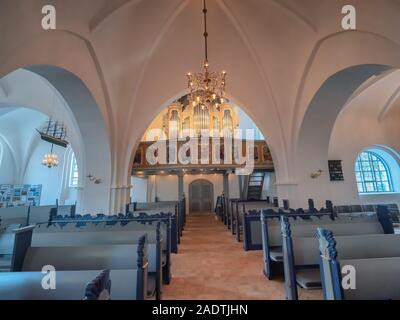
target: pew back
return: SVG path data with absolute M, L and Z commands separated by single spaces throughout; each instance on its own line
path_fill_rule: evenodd
M 400 257 L 400 235 L 390 234 L 369 234 L 367 235 L 362 235 L 336 236 L 336 247 L 338 251 L 338 255 L 340 259 L 364 259 L 375 258 L 396 257 Z M 293 248 L 294 264 L 296 266 L 303 266 L 318 265 L 320 257 L 319 252 L 318 242 L 315 237 L 292 237 Z
M 155 224 L 151 225 L 143 225 L 139 223 L 137 225 L 137 229 L 128 230 L 118 226 L 111 226 L 99 227 L 97 232 L 96 228 L 86 228 L 86 226 L 81 228 L 70 228 L 62 229 L 58 226 L 55 226 L 36 228 L 33 234 L 32 242 L 33 246 L 78 246 L 83 244 L 92 245 L 104 245 L 133 244 L 137 244 L 140 237 L 146 232 L 149 243 L 157 243 L 157 234 Z M 163 250 L 167 251 L 169 249 L 167 241 L 168 237 L 166 225 L 160 225 L 161 238 L 163 239 Z
M 53 209 L 55 214 L 57 206 L 51 205 L 53 206 L 44 206 L 30 207 L 29 218 L 28 224 L 33 225 L 39 223 L 48 223 L 50 219 L 50 214 L 52 209 Z
M 14 224 L 20 226 L 25 226 L 27 223 L 29 207 L 23 206 L 19 206 L 21 207 L 15 207 L 1 208 L 0 211 L 0 220 L 1 218 L 0 225 L 1 229 L 3 229 L 7 228 L 7 226 Z
M 50 265 L 54 266 L 56 270 L 60 271 L 85 270 L 95 270 L 99 268 L 117 269 L 136 269 L 137 265 L 137 255 L 138 245 L 95 245 L 97 246 L 61 247 L 32 247 L 28 248 L 23 261 L 22 271 L 41 271 L 44 265 Z
M 83 232 L 75 233 L 71 232 L 59 233 L 43 233 L 37 234 L 33 233 L 32 242 L 32 247 L 40 247 L 42 255 L 47 253 L 41 248 L 48 247 L 56 247 L 55 251 L 62 247 L 80 248 L 83 246 L 99 246 L 98 250 L 104 249 L 113 254 L 106 258 L 112 260 L 116 265 L 109 266 L 109 268 L 118 269 L 123 268 L 132 268 L 131 265 L 135 258 L 140 238 L 144 232 L 131 232 L 123 231 L 121 232 Z M 157 236 L 155 231 L 147 234 L 148 244 L 147 248 L 148 252 L 149 268 L 149 272 L 157 272 Z M 66 254 L 70 250 L 64 250 L 62 254 Z M 114 260 L 115 256 L 123 260 Z M 92 249 L 95 255 L 100 254 Z M 66 259 L 65 256 L 61 256 L 61 259 Z M 86 249 L 83 247 L 83 253 Z
M 322 228 L 331 230 L 336 235 L 352 235 L 375 234 L 384 234 L 383 229 L 381 224 L 377 220 L 373 219 L 366 220 L 362 219 L 358 220 L 357 219 L 346 221 L 342 220 L 328 222 L 322 220 L 320 224 L 318 221 L 307 222 L 306 220 L 297 219 L 290 221 L 292 237 L 312 237 L 315 235 L 317 228 Z M 269 246 L 282 246 L 281 226 L 277 224 L 275 225 L 268 226 L 268 238 Z
M 82 270 L 78 271 L 57 271 L 56 278 L 56 290 L 44 290 L 42 287 L 43 274 L 40 272 L 20 272 L 0 273 L 0 300 L 81 300 L 85 298 L 85 287 L 87 292 L 88 288 L 87 284 L 97 276 L 102 271 L 98 270 Z M 134 300 L 143 299 L 144 292 L 138 283 L 140 276 L 138 276 L 139 270 L 111 270 L 110 274 L 113 290 L 111 296 L 113 300 Z M 98 299 L 107 299 L 108 297 L 102 292 Z
M 89 283 L 98 276 L 102 272 L 99 270 L 89 270 L 87 271 L 59 271 L 56 275 L 56 290 L 45 290 L 42 286 L 43 274 L 39 272 L 0 273 L 0 300 L 81 300 L 85 298 L 85 292 Z
M 349 300 L 396 300 L 400 299 L 400 279 L 399 275 L 400 265 L 400 257 L 396 257 L 394 258 L 384 258 L 362 259 L 349 259 L 339 260 L 339 262 L 342 267 L 348 265 L 354 267 L 356 271 L 356 285 L 355 289 L 343 290 L 344 299 Z
M 73 216 L 74 212 L 75 205 L 61 205 L 57 207 L 57 215 L 66 216 Z

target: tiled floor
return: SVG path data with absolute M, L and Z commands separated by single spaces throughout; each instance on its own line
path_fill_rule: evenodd
M 262 251 L 251 251 L 247 252 L 243 250 L 243 243 L 238 243 L 224 225 L 215 219 L 214 215 L 204 215 L 202 216 L 189 216 L 182 241 L 179 247 L 179 254 L 172 256 L 172 268 L 173 276 L 172 283 L 164 288 L 163 299 L 170 300 L 177 300 L 190 299 L 197 300 L 201 299 L 208 300 L 218 299 L 229 300 L 257 300 L 284 299 L 284 292 L 282 280 L 269 281 L 262 273 Z M 321 291 L 299 291 L 300 299 L 321 299 Z

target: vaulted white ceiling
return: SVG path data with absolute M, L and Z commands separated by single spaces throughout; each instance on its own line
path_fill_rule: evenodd
M 112 0 L 52 1 L 57 10 L 57 31 L 45 31 L 41 29 L 41 9 L 45 1 L 0 0 L 0 77 L 18 68 L 36 64 L 49 64 L 64 68 L 80 77 L 92 93 L 103 116 L 112 151 L 113 180 L 116 185 L 125 183 L 134 151 L 145 129 L 162 109 L 186 90 L 185 72 L 199 70 L 203 61 L 202 22 L 202 0 Z M 375 1 L 353 0 L 352 4 L 357 8 L 357 31 L 344 31 L 341 26 L 342 8 L 349 1 L 335 0 L 208 0 L 209 18 L 210 64 L 213 69 L 225 69 L 228 73 L 227 91 L 231 99 L 250 115 L 269 141 L 279 174 L 279 181 L 289 183 L 296 179 L 292 163 L 296 156 L 298 141 L 307 110 L 315 94 L 329 77 L 344 69 L 361 64 L 385 65 L 390 69 L 400 67 L 400 2 L 396 0 Z

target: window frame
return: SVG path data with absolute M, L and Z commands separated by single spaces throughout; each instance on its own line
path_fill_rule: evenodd
M 380 194 L 393 193 L 395 192 L 390 169 L 386 161 L 380 155 L 373 151 L 365 150 L 359 154 L 355 162 L 354 168 L 358 192 L 360 194 Z M 386 190 L 379 190 L 384 184 L 388 184 L 388 188 L 383 188 Z M 364 155 L 367 155 L 367 160 L 363 159 Z M 367 190 L 371 188 L 372 185 L 372 190 Z M 385 174 L 386 180 L 384 177 Z M 381 164 L 383 167 L 382 169 Z

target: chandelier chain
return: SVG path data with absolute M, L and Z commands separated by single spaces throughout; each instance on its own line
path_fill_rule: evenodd
M 210 126 L 211 113 L 220 110 L 225 101 L 226 71 L 218 72 L 211 71 L 208 58 L 208 38 L 209 34 L 208 31 L 207 16 L 208 10 L 206 4 L 206 0 L 202 0 L 204 5 L 202 10 L 204 18 L 204 43 L 205 61 L 203 65 L 203 72 L 195 73 L 187 73 L 188 87 L 190 91 L 189 98 L 189 103 L 194 110 L 195 118 L 194 125 L 197 132 Z
M 204 6 L 203 10 L 204 16 L 204 29 L 205 47 L 205 63 L 209 62 L 208 61 L 208 39 L 207 22 L 207 13 L 208 11 L 206 5 L 206 0 L 204 0 Z

